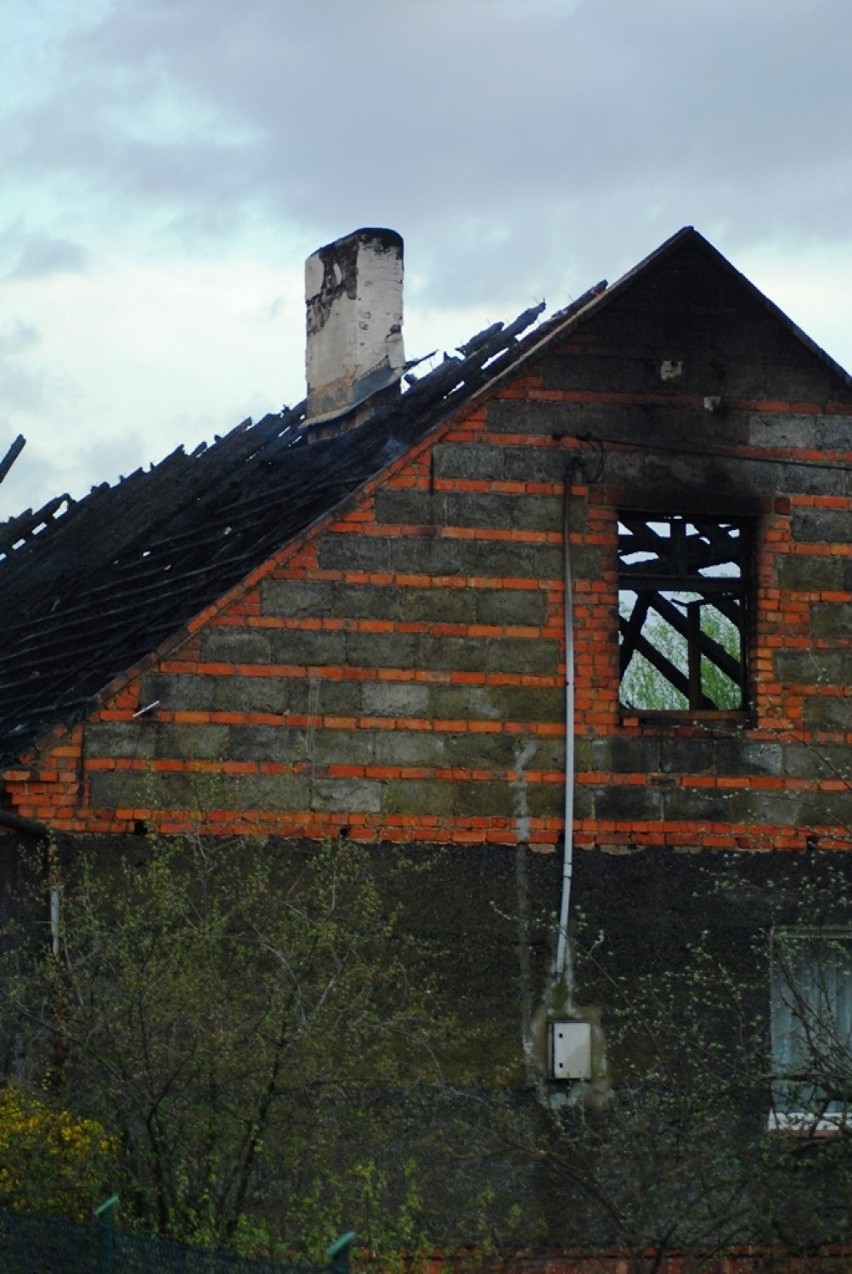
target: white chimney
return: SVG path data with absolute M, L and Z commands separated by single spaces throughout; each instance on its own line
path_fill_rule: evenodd
M 403 240 L 395 231 L 379 228 L 364 228 L 321 248 L 308 258 L 305 266 L 306 326 L 307 424 L 330 419 L 358 406 L 377 392 L 399 383 L 404 367 L 402 324 Z

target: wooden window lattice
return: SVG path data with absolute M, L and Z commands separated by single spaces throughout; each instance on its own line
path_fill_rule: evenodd
M 619 550 L 620 670 L 623 705 L 640 710 L 670 709 L 674 697 L 680 710 L 719 711 L 743 709 L 747 700 L 745 668 L 747 593 L 747 534 L 742 522 L 675 515 L 621 515 L 619 519 Z M 655 672 L 644 680 L 644 702 L 625 702 L 625 677 L 635 656 L 641 656 Z

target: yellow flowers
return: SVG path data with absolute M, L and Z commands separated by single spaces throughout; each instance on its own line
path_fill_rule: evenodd
M 118 1141 L 95 1120 L 79 1117 L 11 1086 L 0 1092 L 0 1209 L 53 1214 L 83 1221 L 91 1216 L 92 1208 L 109 1188 Z

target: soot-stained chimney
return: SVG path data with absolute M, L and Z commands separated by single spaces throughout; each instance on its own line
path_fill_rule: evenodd
M 402 321 L 403 239 L 394 231 L 381 228 L 363 228 L 316 251 L 306 261 L 306 325 L 307 425 L 332 419 L 357 407 L 378 392 L 398 385 L 404 368 Z

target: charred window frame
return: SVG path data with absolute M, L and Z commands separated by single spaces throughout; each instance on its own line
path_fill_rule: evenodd
M 663 716 L 743 714 L 748 704 L 747 643 L 750 585 L 751 529 L 747 520 L 675 514 L 621 512 L 618 527 L 619 575 L 620 699 L 623 712 Z

